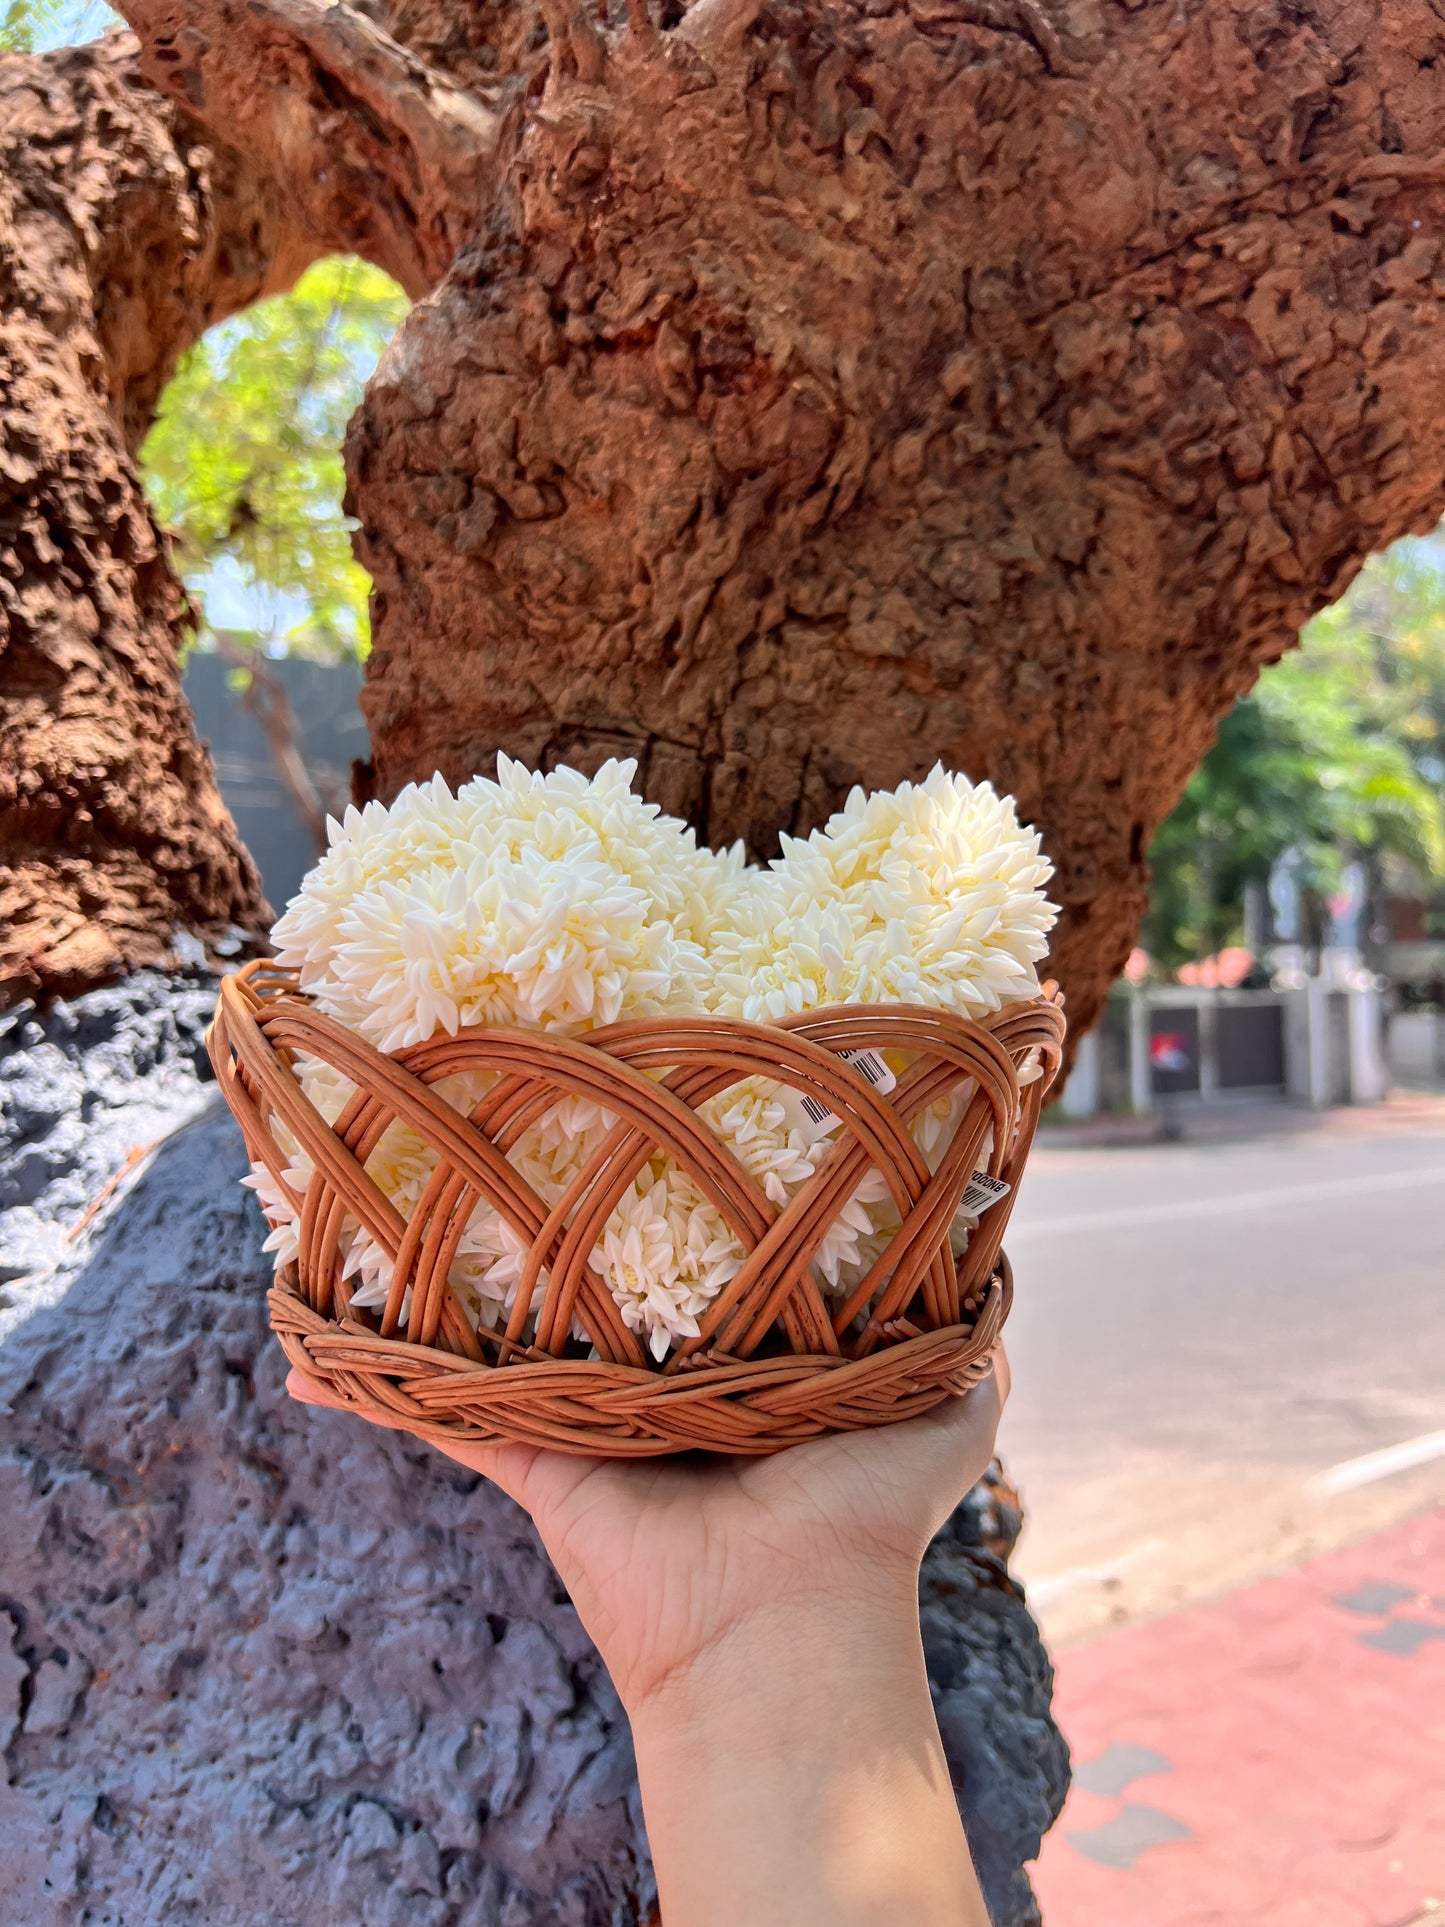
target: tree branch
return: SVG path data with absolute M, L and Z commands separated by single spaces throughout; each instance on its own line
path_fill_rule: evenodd
M 248 678 L 241 703 L 262 730 L 278 777 L 304 822 L 317 857 L 327 849 L 327 810 L 306 762 L 302 734 L 283 682 L 255 651 L 247 648 L 225 631 L 213 631 L 217 652 L 225 661 L 244 672 Z
M 122 0 L 122 10 L 143 41 L 142 66 L 146 79 L 228 143 L 271 172 L 296 205 L 299 217 L 323 248 L 356 252 L 392 274 L 415 298 L 435 285 L 487 206 L 495 149 L 509 95 L 504 84 L 487 97 L 460 89 L 341 0 Z

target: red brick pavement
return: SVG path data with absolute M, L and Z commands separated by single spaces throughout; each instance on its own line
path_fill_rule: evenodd
M 1404 1927 L 1445 1898 L 1445 1508 L 1428 1513 L 1220 1599 L 1111 1634 L 1059 1656 L 1056 1712 L 1074 1752 L 1075 1787 L 1034 1871 L 1046 1927 Z

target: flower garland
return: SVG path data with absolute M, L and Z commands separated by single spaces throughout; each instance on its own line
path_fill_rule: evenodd
M 329 823 L 330 845 L 274 928 L 277 954 L 319 1006 L 388 1052 L 470 1024 L 504 1024 L 574 1035 L 620 1020 L 671 1011 L 708 1012 L 767 1023 L 806 1009 L 840 1003 L 913 1002 L 977 1017 L 1034 994 L 1055 911 L 1043 894 L 1052 868 L 1008 799 L 937 766 L 924 782 L 869 796 L 855 788 L 842 810 L 805 840 L 789 839 L 768 869 L 746 866 L 742 845 L 717 854 L 631 790 L 636 763 L 609 761 L 590 779 L 568 768 L 538 774 L 500 755 L 496 779 L 478 777 L 453 793 L 440 776 Z M 745 1260 L 741 1244 L 688 1176 L 659 1151 L 637 1176 L 607 1222 L 591 1257 L 626 1321 L 658 1359 L 699 1330 L 698 1320 Z M 703 1106 L 700 1115 L 780 1208 L 813 1176 L 841 1127 L 811 1119 L 791 1088 L 749 1076 Z M 448 1279 L 474 1325 L 505 1324 L 520 1282 L 527 1246 L 496 1211 L 479 1204 L 463 1236 Z M 508 1156 L 545 1205 L 555 1204 L 616 1121 L 599 1105 L 567 1097 L 532 1125 Z M 882 1176 L 873 1170 L 847 1201 L 816 1254 L 828 1290 L 843 1297 L 870 1268 L 900 1222 Z M 437 1154 L 398 1120 L 368 1157 L 367 1172 L 404 1216 L 419 1202 Z M 249 1179 L 267 1216 L 277 1268 L 298 1256 L 297 1200 L 311 1177 L 310 1159 L 282 1132 L 290 1158 L 282 1184 L 260 1164 Z M 353 1305 L 380 1309 L 390 1288 L 391 1259 L 354 1221 L 342 1234 Z M 297 1068 L 304 1093 L 330 1123 L 341 1115 L 354 1087 L 328 1064 L 304 1058 Z M 915 1120 L 914 1137 L 935 1169 L 967 1098 L 959 1091 Z M 487 1076 L 469 1073 L 433 1087 L 464 1114 L 486 1093 Z M 960 1213 L 952 1237 L 960 1251 L 975 1221 Z

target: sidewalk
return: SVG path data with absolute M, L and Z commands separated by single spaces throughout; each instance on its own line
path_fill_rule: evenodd
M 1161 1109 L 1143 1116 L 1105 1113 L 1074 1121 L 1046 1111 L 1037 1140 L 1039 1150 L 1143 1145 L 1161 1141 L 1168 1125 L 1174 1135 L 1187 1142 L 1245 1141 L 1259 1137 L 1337 1131 L 1416 1129 L 1445 1123 L 1445 1090 L 1398 1087 L 1378 1103 L 1317 1110 L 1274 1096 L 1211 1100 L 1161 1101 Z
M 1074 1753 L 1074 1787 L 1064 1814 L 1046 1841 L 1034 1875 L 1046 1927 L 1424 1927 L 1445 1920 L 1445 1801 L 1445 1508 L 1439 1508 L 1211 1602 L 1114 1633 L 1058 1657 L 1055 1711 Z

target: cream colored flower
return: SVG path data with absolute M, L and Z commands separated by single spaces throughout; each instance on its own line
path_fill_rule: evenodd
M 458 847 L 470 848 L 471 812 L 459 804 L 440 775 L 428 783 L 404 788 L 389 808 L 376 801 L 346 810 L 343 820 L 327 819 L 329 850 L 312 869 L 272 930 L 279 961 L 299 968 L 304 989 L 323 979 L 336 942 L 339 920 L 360 893 L 388 881 L 398 881 L 420 869 L 451 862 Z
M 791 1089 L 757 1076 L 743 1081 L 702 1107 L 700 1114 L 774 1203 L 783 1208 L 816 1171 L 842 1133 L 836 1124 L 820 1127 L 809 1119 Z M 877 1169 L 870 1169 L 827 1229 L 818 1248 L 816 1265 L 829 1288 L 843 1296 L 866 1272 L 900 1221 L 886 1183 Z
M 469 1024 L 503 1023 L 573 1031 L 671 1007 L 700 1008 L 706 963 L 700 937 L 740 883 L 741 856 L 699 852 L 690 832 L 630 792 L 631 764 L 610 763 L 589 780 L 568 769 L 536 775 L 502 757 L 497 780 L 476 778 L 454 797 L 441 778 L 404 790 L 388 811 L 372 804 L 329 826 L 333 844 L 274 928 L 279 960 L 293 966 L 320 1006 L 388 1051 Z
M 923 783 L 868 797 L 856 789 L 841 812 L 805 841 L 785 838 L 783 854 L 740 904 L 731 928 L 716 935 L 713 950 L 716 1010 L 764 1021 L 825 1003 L 908 1001 L 977 1015 L 1038 992 L 1035 964 L 1044 956 L 1055 912 L 1042 893 L 1052 868 L 1040 852 L 1038 834 L 1020 829 L 1012 802 L 939 767 Z
M 651 917 L 668 919 L 679 937 L 701 945 L 741 879 L 746 864 L 741 843 L 721 854 L 697 846 L 693 830 L 633 793 L 636 759 L 609 760 L 590 778 L 566 767 L 542 774 L 499 753 L 496 779 L 476 777 L 458 793 L 458 803 L 475 809 L 495 847 L 518 859 L 532 850 L 555 862 L 564 860 L 582 843 L 595 843 L 603 866 L 645 895 Z
M 700 1107 L 700 1115 L 775 1204 L 785 1206 L 792 1194 L 812 1176 L 833 1138 L 809 1123 L 800 1105 L 790 1104 L 791 1092 L 764 1077 L 748 1077 Z
M 829 1003 L 911 1001 L 978 1014 L 1032 993 L 1053 912 L 1042 893 L 1050 869 L 1008 800 L 937 768 L 925 782 L 869 798 L 855 791 L 841 812 L 806 841 L 789 840 L 769 871 L 749 870 L 740 844 L 720 855 L 698 847 L 690 831 L 632 793 L 633 763 L 608 763 L 591 778 L 563 768 L 542 775 L 500 756 L 496 778 L 476 778 L 454 794 L 440 777 L 331 823 L 329 848 L 275 928 L 278 951 L 323 1009 L 388 1051 L 475 1023 L 583 1033 L 625 1017 L 704 1008 L 768 1023 Z M 690 1179 L 657 1155 L 613 1212 L 593 1255 L 628 1323 L 658 1356 L 698 1330 L 698 1318 L 742 1264 L 742 1247 Z M 813 1177 L 840 1129 L 811 1121 L 790 1088 L 753 1076 L 704 1106 L 704 1118 L 779 1209 Z M 485 1200 L 475 1207 L 452 1263 L 449 1281 L 474 1323 L 496 1326 L 514 1307 L 528 1244 Z M 532 1125 L 508 1155 L 546 1210 L 557 1204 L 615 1122 L 594 1102 L 568 1098 Z M 823 1239 L 817 1265 L 830 1291 L 845 1294 L 869 1269 L 899 1222 L 885 1184 L 871 1171 Z M 404 1218 L 415 1210 L 436 1169 L 436 1152 L 399 1120 L 367 1156 L 367 1172 Z M 384 1304 L 393 1260 L 359 1224 L 346 1220 L 341 1245 L 358 1306 Z M 297 1256 L 296 1208 L 264 1167 L 253 1174 L 279 1264 Z M 325 1119 L 336 1122 L 354 1087 L 323 1062 L 302 1060 L 301 1084 Z M 916 1120 L 914 1136 L 935 1169 L 966 1101 L 961 1092 Z M 435 1089 L 464 1114 L 487 1089 L 487 1078 L 449 1079 Z M 287 1185 L 303 1193 L 312 1167 L 283 1130 Z M 529 1330 L 547 1283 L 541 1276 L 528 1307 Z
M 712 1010 L 758 1023 L 776 1022 L 815 1007 L 852 1000 L 859 981 L 858 941 L 866 920 L 835 902 L 816 902 L 801 907 L 789 876 L 754 872 L 732 902 L 730 920 L 715 930 L 709 953 L 711 976 L 708 992 Z
M 324 1060 L 307 1055 L 302 1055 L 297 1058 L 295 1069 L 304 1094 L 329 1125 L 336 1123 L 355 1094 L 356 1085 Z
M 931 1172 L 935 1172 L 953 1137 L 974 1088 L 973 1081 L 969 1079 L 920 1113 L 914 1120 L 911 1133 Z
M 590 1099 L 571 1094 L 554 1105 L 521 1138 L 512 1159 L 549 1203 L 555 1203 L 617 1121 L 614 1115 Z
M 285 1190 L 265 1164 L 252 1160 L 249 1175 L 241 1180 L 242 1185 L 254 1191 L 268 1222 L 269 1231 L 261 1249 L 274 1254 L 274 1267 L 277 1272 L 299 1259 L 299 1216 Z M 284 1169 L 285 1183 L 302 1196 L 312 1173 L 309 1159 L 295 1158 Z
M 899 1222 L 885 1179 L 875 1168 L 869 1171 L 828 1228 L 818 1248 L 816 1263 L 828 1287 L 842 1297 L 864 1276 Z
M 639 1175 L 614 1211 L 594 1252 L 594 1260 L 629 1329 L 645 1336 L 652 1355 L 660 1361 L 677 1340 L 698 1336 L 698 1318 L 743 1265 L 743 1251 L 713 1206 L 706 1201 L 685 1174 L 657 1159 Z

